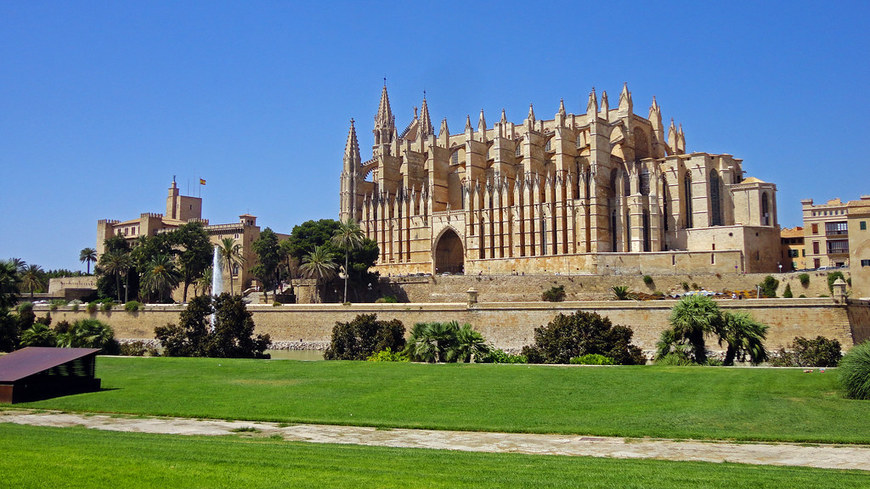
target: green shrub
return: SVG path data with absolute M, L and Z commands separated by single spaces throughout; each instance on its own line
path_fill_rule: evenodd
M 613 359 L 599 354 L 588 354 L 580 356 L 571 358 L 569 364 L 589 365 L 615 365 L 616 363 Z
M 93 314 L 97 309 L 97 303 L 92 301 L 93 302 L 89 302 L 86 306 L 86 312 L 90 314 Z
M 282 303 L 277 301 L 274 301 L 272 304 L 273 307 L 277 307 L 282 305 Z
M 558 314 L 548 325 L 534 329 L 534 344 L 523 347 L 522 352 L 530 363 L 555 363 L 568 364 L 571 358 L 591 354 L 598 354 L 612 358 L 616 363 L 625 365 L 644 364 L 646 360 L 639 347 L 630 344 L 633 331 L 625 326 L 613 325 L 609 319 L 596 313 L 579 311 L 570 315 Z
M 542 296 L 542 300 L 550 302 L 561 302 L 565 300 L 566 295 L 563 284 L 562 285 L 554 286 L 547 290 L 543 292 Z
M 73 312 L 77 312 L 79 309 L 80 304 L 74 303 L 71 305 L 71 309 Z
M 682 287 L 684 291 L 689 291 L 690 289 L 689 283 L 684 281 L 681 283 L 681 287 Z
M 56 334 L 48 325 L 37 322 L 21 333 L 20 342 L 21 347 L 31 346 L 44 347 L 55 347 L 57 342 Z
M 103 302 L 100 306 L 100 310 L 106 312 L 111 311 L 113 306 L 114 305 L 110 302 Z
M 696 365 L 686 354 L 677 351 L 669 353 L 655 360 L 655 365 L 664 366 L 685 366 Z
M 135 312 L 139 310 L 140 309 L 142 305 L 140 302 L 134 300 L 126 303 L 125 303 L 124 307 L 125 311 L 130 312 Z
M 445 362 L 457 362 L 470 363 L 481 362 L 488 356 L 490 349 L 483 336 L 466 323 L 461 326 L 455 321 L 445 322 L 417 323 L 412 329 L 405 351 L 412 361 L 436 363 Z
M 720 359 L 714 358 L 708 358 L 706 364 L 708 366 L 722 366 L 724 365 L 724 361 Z
M 55 311 L 57 310 L 59 306 L 64 306 L 68 303 L 63 299 L 52 299 L 49 304 L 50 304 L 50 311 Z
M 406 362 L 410 361 L 407 355 L 401 351 L 393 352 L 389 346 L 387 348 L 371 355 L 365 360 L 375 362 Z
M 523 355 L 514 355 L 507 353 L 500 349 L 492 349 L 487 356 L 483 359 L 483 363 L 521 364 L 529 363 L 527 357 Z
M 838 378 L 847 398 L 866 400 L 870 400 L 870 341 L 866 341 L 854 347 L 844 356 L 840 362 L 838 372 Z
M 810 275 L 806 273 L 801 273 L 798 277 L 799 280 L 801 284 L 805 288 L 809 286 L 810 280 Z
M 790 284 L 787 284 L 785 289 L 783 293 L 783 298 L 793 298 L 793 294 L 791 289 Z
M 652 287 L 654 283 L 654 282 L 653 278 L 649 275 L 645 275 L 644 274 L 643 279 L 644 284 L 650 287 Z
M 700 290 L 701 288 L 698 283 L 693 282 L 691 286 L 693 290 Z
M 397 299 L 393 296 L 386 296 L 378 298 L 375 302 L 376 303 L 398 303 Z
M 632 298 L 632 294 L 627 286 L 618 285 L 611 288 L 614 294 L 614 297 L 618 300 L 628 300 Z
M 57 346 L 68 348 L 98 348 L 102 350 L 102 354 L 114 355 L 118 354 L 120 347 L 119 343 L 114 337 L 114 331 L 110 326 L 95 319 L 82 319 L 77 321 L 70 326 L 67 323 L 65 332 L 60 332 L 61 322 L 57 326 Z
M 841 346 L 838 340 L 819 336 L 812 340 L 801 337 L 795 337 L 792 344 L 786 349 L 781 349 L 776 356 L 771 359 L 771 365 L 776 366 L 809 367 L 836 367 L 842 358 Z
M 164 355 L 169 356 L 230 358 L 271 358 L 265 351 L 272 342 L 268 334 L 253 335 L 255 326 L 251 312 L 247 309 L 241 297 L 225 293 L 214 298 L 205 295 L 196 297 L 190 301 L 187 307 L 180 315 L 180 325 L 169 324 L 155 328 L 155 336 L 164 348 Z M 212 313 L 214 318 L 214 328 L 209 324 Z
M 401 351 L 405 345 L 404 335 L 405 329 L 400 320 L 379 321 L 376 314 L 359 314 L 351 321 L 346 323 L 336 322 L 333 328 L 331 342 L 324 354 L 325 360 L 365 360 L 373 354 L 389 348 L 393 351 Z
M 805 298 L 808 297 L 804 294 L 801 294 L 800 293 L 799 298 Z
M 836 272 L 831 272 L 827 274 L 827 282 L 829 290 L 832 294 L 833 290 L 833 283 L 839 278 L 845 281 L 845 277 L 841 271 L 834 271 Z
M 773 298 L 777 298 L 776 291 L 779 285 L 779 281 L 772 276 L 768 274 L 759 285 L 762 297 Z

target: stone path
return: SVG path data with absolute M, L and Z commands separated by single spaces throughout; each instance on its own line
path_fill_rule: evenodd
M 834 469 L 853 469 L 870 471 L 870 445 L 845 445 L 774 443 L 738 443 L 714 441 L 683 441 L 644 438 L 640 439 L 570 435 L 558 435 L 374 428 L 350 426 L 297 424 L 288 426 L 275 423 L 174 418 L 145 418 L 18 410 L 0 410 L 0 422 L 40 426 L 66 427 L 77 426 L 103 430 L 163 434 L 202 435 L 224 435 L 236 433 L 247 436 L 281 436 L 286 440 L 319 443 L 331 443 L 410 448 L 445 449 L 464 451 L 655 459 L 681 461 L 729 462 L 750 464 L 800 466 Z M 254 432 L 239 432 L 238 428 L 255 428 Z

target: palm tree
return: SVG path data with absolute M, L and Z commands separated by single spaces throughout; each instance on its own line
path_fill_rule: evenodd
M 0 309 L 12 307 L 17 301 L 19 290 L 18 285 L 21 281 L 15 265 L 13 261 L 0 260 Z
M 147 263 L 142 279 L 145 289 L 150 293 L 156 294 L 159 300 L 165 299 L 180 282 L 182 278 L 182 274 L 176 267 L 172 259 L 168 255 L 158 254 Z
M 228 238 L 223 238 L 218 246 L 220 258 L 230 278 L 230 291 L 231 295 L 234 294 L 233 279 L 233 270 L 246 262 L 241 251 L 241 245 L 236 243 L 233 238 L 227 237 Z
M 764 361 L 768 358 L 763 342 L 766 337 L 768 326 L 756 321 L 749 313 L 741 312 L 730 313 L 725 312 L 718 333 L 720 337 L 719 345 L 724 341 L 728 344 L 724 361 L 724 365 L 733 365 L 735 357 L 740 361 L 744 361 L 748 355 L 751 364 L 756 365 Z
M 32 264 L 27 266 L 21 276 L 22 280 L 22 284 L 25 289 L 30 292 L 31 299 L 33 299 L 35 290 L 40 289 L 44 286 L 44 270 L 38 265 Z
M 709 297 L 701 295 L 686 296 L 678 302 L 672 310 L 670 321 L 674 334 L 674 339 L 677 343 L 684 339 L 692 345 L 694 352 L 694 361 L 700 364 L 706 363 L 706 352 L 704 340 L 704 334 L 711 332 L 718 331 L 721 323 L 721 315 L 718 307 L 714 301 Z
M 328 252 L 324 246 L 316 246 L 313 251 L 303 258 L 303 262 L 299 269 L 307 278 L 315 278 L 318 286 L 323 281 L 331 279 L 335 276 L 337 266 L 333 260 L 332 254 Z
M 56 347 L 56 334 L 50 327 L 42 323 L 34 323 L 31 327 L 23 331 L 22 330 L 20 345 L 22 347 L 28 346 L 51 347 Z
M 486 343 L 482 334 L 474 330 L 470 324 L 466 323 L 461 326 L 456 328 L 455 343 L 451 349 L 447 353 L 447 360 L 468 363 L 475 363 L 475 361 L 489 353 L 490 347 Z
M 104 273 L 114 275 L 116 284 L 117 301 L 121 302 L 121 277 L 127 277 L 127 274 L 133 264 L 133 260 L 129 252 L 118 250 L 103 254 L 100 260 L 100 267 Z
M 96 263 L 97 259 L 97 253 L 95 249 L 88 247 L 80 250 L 80 262 L 86 263 L 87 267 L 87 274 L 90 275 L 90 263 Z
M 204 270 L 203 275 L 195 282 L 194 291 L 194 295 L 197 295 L 198 291 L 201 291 L 203 295 L 211 292 L 212 279 L 213 275 L 213 268 L 210 266 Z
M 12 258 L 8 261 L 14 266 L 16 271 L 19 275 L 23 274 L 27 267 L 26 261 L 20 258 Z
M 347 302 L 347 287 L 349 275 L 349 256 L 352 251 L 359 248 L 362 244 L 364 236 L 359 226 L 351 217 L 340 223 L 338 227 L 335 231 L 331 241 L 345 252 L 344 280 L 344 287 L 343 302 Z
M 449 352 L 454 349 L 457 343 L 458 323 L 453 321 L 447 322 L 417 323 L 413 328 L 405 351 L 413 361 L 433 362 L 437 363 L 448 359 Z

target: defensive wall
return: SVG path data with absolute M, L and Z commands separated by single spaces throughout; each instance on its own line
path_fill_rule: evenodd
M 634 342 L 648 354 L 653 351 L 662 329 L 667 328 L 670 311 L 677 300 L 652 301 L 577 301 L 554 303 L 540 302 L 416 303 L 376 304 L 332 304 L 250 305 L 257 333 L 268 333 L 281 347 L 297 349 L 320 349 L 328 345 L 335 322 L 352 320 L 356 315 L 376 313 L 383 320 L 399 319 L 409 331 L 416 322 L 449 321 L 468 322 L 483 334 L 492 345 L 513 352 L 532 342 L 534 328 L 547 324 L 558 313 L 568 314 L 578 310 L 593 312 L 609 317 L 613 323 L 629 326 L 634 330 Z M 758 320 L 770 326 L 766 346 L 770 351 L 787 346 L 796 335 L 813 338 L 819 335 L 839 340 L 845 349 L 870 338 L 870 303 L 863 301 L 846 301 L 838 304 L 829 298 L 806 298 L 802 299 L 774 299 L 722 300 L 716 301 L 724 311 L 747 311 Z M 147 306 L 142 310 L 133 313 L 122 310 L 87 312 L 83 310 L 72 311 L 70 307 L 61 307 L 51 312 L 54 323 L 93 317 L 112 325 L 119 339 L 154 339 L 154 327 L 178 322 L 183 306 Z M 713 339 L 709 339 L 707 347 L 716 352 L 722 350 Z M 48 306 L 37 306 L 34 311 L 43 316 Z
M 643 274 L 597 275 L 573 274 L 569 275 L 538 274 L 534 275 L 473 275 L 384 277 L 381 281 L 381 294 L 394 295 L 402 302 L 465 302 L 466 296 L 465 291 L 472 287 L 478 290 L 481 302 L 529 302 L 540 301 L 542 292 L 554 286 L 564 286 L 567 301 L 607 300 L 613 297 L 612 286 L 627 286 L 631 291 L 651 294 L 655 291 L 670 293 L 684 292 L 682 284 L 696 285 L 711 291 L 751 291 L 769 275 L 780 281 L 777 295 L 781 297 L 789 283 L 794 297 L 802 295 L 812 299 L 831 294 L 827 284 L 827 271 L 817 272 L 805 272 L 811 277 L 808 286 L 804 287 L 800 282 L 798 272 L 784 273 L 729 274 L 703 273 L 676 273 L 664 275 L 651 275 L 653 282 L 650 286 L 643 282 Z M 843 272 L 847 279 L 849 274 L 846 268 Z

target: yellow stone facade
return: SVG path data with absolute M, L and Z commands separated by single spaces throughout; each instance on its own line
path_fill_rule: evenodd
M 786 272 L 806 269 L 806 252 L 804 238 L 804 229 L 799 226 L 792 228 L 781 228 L 781 263 L 783 266 L 782 271 Z
M 152 236 L 173 230 L 186 223 L 196 221 L 202 223 L 213 245 L 219 245 L 224 238 L 232 238 L 241 248 L 244 264 L 233 271 L 232 278 L 234 292 L 239 293 L 252 286 L 254 277 L 250 270 L 257 262 L 257 257 L 252 248 L 252 243 L 260 237 L 260 227 L 256 224 L 257 217 L 246 213 L 239 216 L 239 221 L 234 223 L 210 225 L 208 220 L 201 217 L 202 205 L 202 198 L 181 195 L 174 179 L 169 189 L 166 204 L 166 214 L 152 213 L 142 213 L 139 218 L 123 221 L 104 219 L 98 221 L 96 247 L 98 258 L 104 253 L 104 241 L 114 235 L 121 235 L 133 246 L 140 236 Z M 224 290 L 229 291 L 230 281 L 229 274 L 224 273 Z M 172 296 L 179 301 L 182 295 L 177 290 Z M 279 238 L 286 238 L 286 235 L 278 234 Z
M 780 240 L 776 209 L 776 185 L 743 176 L 742 161 L 727 154 L 687 153 L 684 132 L 672 122 L 666 130 L 655 97 L 646 118 L 635 114 L 631 93 L 623 86 L 616 108 L 610 108 L 607 93 L 590 92 L 585 114 L 571 114 L 561 102 L 553 119 L 538 120 L 532 107 L 521 124 L 509 122 L 503 110 L 497 123 L 489 126 L 482 111 L 475 129 L 468 117 L 463 133 L 451 134 L 444 119 L 435 133 L 425 96 L 420 111 L 403 130 L 396 126 L 385 85 L 374 122 L 372 158 L 362 161 L 354 120 L 348 134 L 341 175 L 340 218 L 357 220 L 367 236 L 378 242 L 380 253 L 377 269 L 383 274 L 439 273 L 670 273 L 712 269 L 723 272 L 774 272 L 780 260 Z

